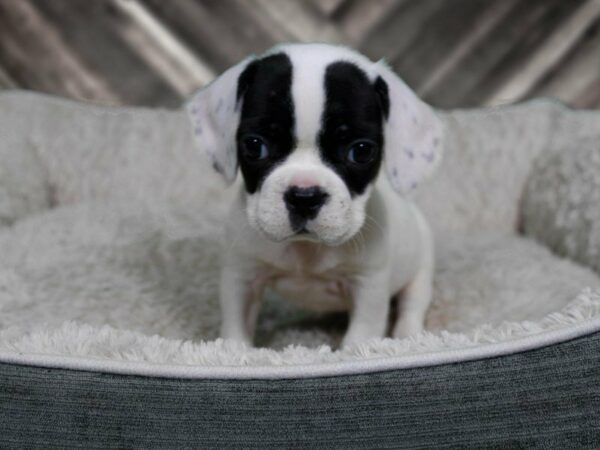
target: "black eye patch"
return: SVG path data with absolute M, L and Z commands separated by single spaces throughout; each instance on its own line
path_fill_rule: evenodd
M 381 164 L 383 153 L 383 120 L 388 107 L 379 92 L 387 94 L 385 82 L 379 78 L 372 84 L 365 72 L 351 62 L 337 62 L 329 65 L 326 69 L 324 82 L 326 98 L 324 110 L 321 121 L 321 132 L 319 136 L 319 145 L 322 158 L 344 181 L 352 195 L 360 195 L 376 177 Z M 370 155 L 361 155 L 360 151 L 370 151 Z
M 294 128 L 294 111 L 291 92 L 292 76 L 292 65 L 288 56 L 283 53 L 279 53 L 251 62 L 240 76 L 238 82 L 237 97 L 241 104 L 240 121 L 236 136 L 238 160 L 247 191 L 251 194 L 257 191 L 268 174 L 291 153 L 295 145 Z

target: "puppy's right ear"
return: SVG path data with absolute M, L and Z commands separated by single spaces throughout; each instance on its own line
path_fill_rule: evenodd
M 229 69 L 208 85 L 195 93 L 185 105 L 192 126 L 194 142 L 201 150 L 206 151 L 212 161 L 214 168 L 223 175 L 228 184 L 232 183 L 236 177 L 238 164 L 237 160 L 236 135 L 240 117 L 241 102 L 249 81 L 249 74 L 254 57 L 249 57 Z

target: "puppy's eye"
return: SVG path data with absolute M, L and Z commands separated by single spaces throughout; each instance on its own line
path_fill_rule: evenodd
M 346 157 L 348 161 L 354 164 L 366 164 L 371 162 L 375 159 L 377 151 L 377 147 L 375 143 L 371 141 L 367 140 L 360 140 L 354 142 L 348 147 Z
M 261 137 L 254 135 L 250 135 L 242 138 L 241 143 L 241 149 L 244 157 L 249 160 L 258 161 L 268 158 L 269 154 L 269 149 L 265 141 Z

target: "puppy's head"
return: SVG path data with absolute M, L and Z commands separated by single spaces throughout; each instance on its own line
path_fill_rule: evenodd
M 232 183 L 239 168 L 243 176 L 247 198 L 246 209 L 250 225 L 272 240 L 309 239 L 335 245 L 345 242 L 359 231 L 365 220 L 365 207 L 383 162 L 389 181 L 398 193 L 407 194 L 433 171 L 441 157 L 441 124 L 433 111 L 416 97 L 404 83 L 383 63 L 373 63 L 363 56 L 343 47 L 320 44 L 294 44 L 277 47 L 258 58 L 249 58 L 228 70 L 208 86 L 196 93 L 187 106 L 197 143 L 211 155 L 215 169 Z

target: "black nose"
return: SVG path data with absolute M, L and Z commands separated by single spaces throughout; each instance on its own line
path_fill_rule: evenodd
M 295 186 L 291 186 L 284 194 L 284 200 L 287 208 L 290 213 L 302 219 L 311 219 L 315 218 L 319 210 L 325 203 L 329 195 L 318 186 L 314 186 L 303 188 Z

